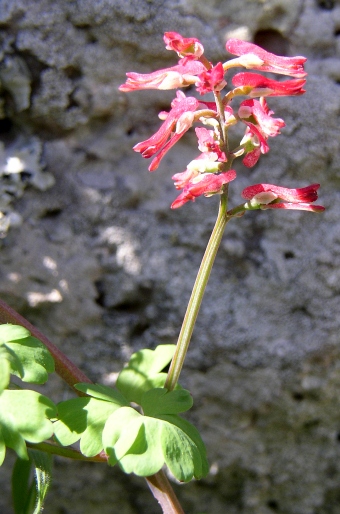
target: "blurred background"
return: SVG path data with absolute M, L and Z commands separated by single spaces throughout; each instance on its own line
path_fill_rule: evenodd
M 307 93 L 302 97 L 268 98 L 269 107 L 287 123 L 280 136 L 270 141 L 271 150 L 250 170 L 238 165 L 238 180 L 231 184 L 231 206 L 240 203 L 240 192 L 245 186 L 263 181 L 293 188 L 320 182 L 320 204 L 327 208 L 323 215 L 290 211 L 251 212 L 228 225 L 205 296 L 180 383 L 194 394 L 194 407 L 187 417 L 199 428 L 207 447 L 211 471 L 206 479 L 183 486 L 173 484 L 186 514 L 340 514 L 340 301 L 340 180 L 339 123 L 340 101 L 340 2 L 335 0 L 96 0 L 34 0 L 0 0 L 0 225 L 0 297 L 38 327 L 93 380 L 112 386 L 118 372 L 134 351 L 176 341 L 196 273 L 216 217 L 219 198 L 201 198 L 173 212 L 168 208 L 177 194 L 170 178 L 198 154 L 193 130 L 167 154 L 156 173 L 148 173 L 149 162 L 131 150 L 134 144 L 151 136 L 159 127 L 158 111 L 168 110 L 174 91 L 144 91 L 126 94 L 117 91 L 129 70 L 144 73 L 177 64 L 177 54 L 164 50 L 163 32 L 176 31 L 187 37 L 197 37 L 203 44 L 209 61 L 226 61 L 225 41 L 232 37 L 248 40 L 280 55 L 306 55 Z M 50 514 L 158 514 L 160 509 L 143 480 L 98 464 L 78 464 L 56 458 L 52 488 L 44 510 Z M 1 471 L 0 512 L 11 514 L 9 473 L 14 457 L 9 451 Z M 71 397 L 70 389 L 54 376 L 44 390 L 57 402 Z M 234 131 L 235 144 L 243 134 Z

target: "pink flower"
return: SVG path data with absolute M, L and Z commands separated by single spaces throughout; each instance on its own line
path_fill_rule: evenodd
M 262 210 L 275 208 L 303 210 L 315 212 L 322 212 L 326 209 L 322 206 L 316 205 L 310 205 L 318 199 L 317 191 L 321 185 L 317 184 L 313 184 L 303 188 L 294 189 L 290 189 L 270 184 L 257 184 L 255 185 L 249 186 L 242 191 L 242 196 L 249 201 L 251 208 L 261 208 Z
M 166 32 L 163 38 L 166 45 L 166 50 L 173 50 L 181 57 L 191 57 L 197 59 L 204 53 L 204 48 L 198 39 L 194 38 L 184 38 L 179 34 L 175 32 Z
M 129 92 L 137 90 L 154 89 L 165 90 L 188 86 L 196 83 L 198 79 L 197 76 L 206 70 L 205 66 L 199 61 L 188 60 L 188 61 L 169 68 L 163 69 L 147 74 L 142 74 L 131 72 L 125 74 L 128 78 L 125 84 L 122 84 L 119 88 L 120 91 L 125 92 Z
M 221 150 L 219 142 L 215 136 L 214 130 L 209 130 L 203 127 L 195 128 L 196 135 L 198 139 L 198 149 L 204 153 L 208 152 L 212 152 L 216 154 L 218 160 L 222 162 L 226 162 L 227 160 L 225 153 Z
M 153 171 L 157 169 L 161 160 L 166 153 L 184 134 L 192 125 L 194 121 L 194 113 L 200 104 L 197 99 L 193 97 L 186 97 L 183 92 L 178 91 L 176 97 L 171 104 L 172 109 L 168 113 L 164 122 L 156 133 L 148 139 L 135 145 L 133 148 L 136 152 L 140 152 L 144 158 L 149 158 L 159 152 L 149 167 L 149 171 Z
M 223 89 L 227 84 L 224 78 L 224 71 L 223 66 L 221 62 L 216 65 L 208 70 L 203 71 L 198 77 L 199 81 L 196 83 L 197 91 L 202 95 L 214 91 L 219 91 Z
M 279 118 L 272 118 L 273 111 L 269 110 L 267 103 L 263 97 L 259 100 L 251 99 L 241 102 L 238 113 L 241 119 L 246 123 L 251 123 L 251 120 L 255 120 L 257 126 L 264 136 L 269 137 L 274 137 L 280 133 L 280 128 L 284 127 L 285 125 L 284 121 Z
M 306 76 L 303 66 L 307 59 L 301 56 L 291 57 L 278 56 L 263 49 L 255 44 L 236 39 L 229 39 L 226 44 L 226 48 L 231 54 L 239 56 L 245 56 L 245 58 L 239 62 L 247 68 L 287 75 L 298 78 L 302 78 Z M 256 59 L 252 59 L 254 55 Z
M 176 189 L 183 189 L 190 182 L 196 177 L 200 174 L 207 173 L 216 173 L 220 171 L 221 162 L 218 159 L 218 154 L 214 152 L 205 152 L 200 154 L 197 158 L 192 161 L 187 165 L 187 169 L 183 172 L 175 174 L 172 178 L 174 182 Z M 226 162 L 226 158 L 225 160 L 222 162 Z
M 235 75 L 232 80 L 233 86 L 240 87 L 251 88 L 251 91 L 247 95 L 251 97 L 264 96 L 292 96 L 304 94 L 305 90 L 301 88 L 305 84 L 306 80 L 302 79 L 298 79 L 288 80 L 281 82 L 267 78 L 259 74 L 246 72 L 242 72 Z
M 230 182 L 236 178 L 236 173 L 233 169 L 219 174 L 209 173 L 204 173 L 197 176 L 187 182 L 182 192 L 171 205 L 172 210 L 180 207 L 189 201 L 195 201 L 196 198 L 203 195 L 206 196 L 210 196 L 214 194 L 221 193 L 224 185 Z
M 243 164 L 248 167 L 254 166 L 257 162 L 261 154 L 266 154 L 269 150 L 269 146 L 267 143 L 268 137 L 274 137 L 280 133 L 280 129 L 286 125 L 281 118 L 272 118 L 273 111 L 269 110 L 265 98 L 261 97 L 260 101 L 253 99 L 246 100 L 241 103 L 238 113 L 241 120 L 248 126 L 244 137 L 241 142 L 241 145 L 244 145 L 244 150 L 246 154 L 243 160 Z

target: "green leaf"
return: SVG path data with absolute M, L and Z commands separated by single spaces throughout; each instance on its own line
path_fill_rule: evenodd
M 141 425 L 143 421 L 143 417 L 134 409 L 130 407 L 122 407 L 122 408 L 114 412 L 107 420 L 102 434 L 103 446 L 108 448 L 109 464 L 113 465 L 126 454 L 126 453 L 133 445 L 138 434 Z M 115 448 L 117 441 L 119 441 L 119 446 Z
M 189 421 L 179 416 L 170 414 L 168 415 L 162 415 L 158 417 L 171 424 L 177 426 L 181 430 L 193 441 L 197 448 L 200 454 L 202 463 L 202 476 L 206 476 L 209 471 L 209 466 L 206 455 L 206 449 L 203 441 L 199 432 L 194 425 L 192 425 Z
M 15 463 L 13 467 L 12 476 L 12 496 L 13 506 L 15 514 L 23 514 L 29 511 L 29 506 L 34 505 L 34 501 L 31 500 L 32 494 L 32 483 L 30 479 L 31 478 L 32 464 L 32 459 L 25 460 L 17 458 Z
M 164 463 L 164 459 L 160 442 L 160 433 L 161 427 L 158 420 L 144 417 L 131 407 L 125 407 L 120 409 L 111 415 L 106 424 L 103 433 L 103 443 L 106 451 L 109 456 L 108 463 L 113 465 L 119 462 L 120 467 L 127 473 L 134 473 L 140 476 L 149 476 L 159 471 Z
M 20 340 L 30 336 L 31 335 L 29 331 L 25 328 L 19 325 L 7 324 L 2 324 L 4 325 L 0 325 L 0 345 L 6 343 L 10 341 Z
M 13 469 L 12 478 L 12 495 L 15 514 L 40 514 L 43 509 L 43 504 L 51 481 L 52 463 L 52 455 L 36 450 L 28 449 L 29 460 L 17 459 Z M 32 476 L 32 470 L 34 470 L 34 476 Z
M 52 469 L 52 455 L 46 453 L 41 451 L 35 450 L 29 450 L 29 455 L 32 460 L 34 464 L 35 472 L 35 505 L 33 514 L 40 514 L 43 510 L 44 501 L 45 499 L 51 483 Z
M 127 473 L 134 473 L 139 476 L 149 476 L 160 470 L 165 462 L 176 478 L 181 481 L 190 481 L 193 477 L 201 479 L 208 471 L 204 445 L 197 431 L 192 425 L 175 414 L 171 414 L 157 418 L 142 415 L 130 407 L 123 407 L 116 411 L 108 418 L 103 433 L 103 443 L 105 451 L 109 455 L 108 464 L 113 465 L 117 464 Z M 170 408 L 174 405 L 170 402 Z
M 189 410 L 193 404 L 193 400 L 190 392 L 184 389 L 169 391 L 163 388 L 155 388 L 146 392 L 142 395 L 141 404 L 143 411 L 146 416 L 157 417 L 162 414 L 177 414 Z
M 4 390 L 0 397 L 0 466 L 5 458 L 5 446 L 12 448 L 20 458 L 24 459 L 28 458 L 25 440 L 34 443 L 41 442 L 51 437 L 53 433 L 53 425 L 49 418 L 56 417 L 56 407 L 53 402 L 46 397 L 34 391 L 24 390 Z
M 155 350 L 143 349 L 133 354 L 128 364 L 121 372 L 117 380 L 116 386 L 122 393 L 128 401 L 138 403 L 140 406 L 143 393 L 154 388 L 163 386 L 166 379 L 166 373 L 160 373 L 170 362 L 174 353 L 175 345 L 159 345 Z
M 42 384 L 46 382 L 48 378 L 48 373 L 54 372 L 54 361 L 50 353 L 44 345 L 37 339 L 30 335 L 29 331 L 23 327 L 16 325 L 5 324 L 7 325 L 0 325 L 0 360 L 1 366 L 5 366 L 4 361 L 9 362 L 10 368 L 10 372 L 25 381 L 31 383 Z M 8 371 L 5 367 L 6 378 L 2 379 L 5 382 L 8 376 Z
M 116 403 L 120 406 L 128 405 L 128 403 L 122 394 L 116 389 L 98 384 L 80 383 L 75 385 L 75 388 L 80 391 L 85 393 L 90 396 L 96 398 L 100 400 Z
M 184 482 L 190 481 L 193 477 L 200 478 L 202 477 L 202 465 L 200 453 L 194 443 L 187 434 L 177 427 L 171 424 L 164 422 L 161 437 L 162 450 L 165 458 L 165 462 L 172 473 L 179 481 Z
M 102 433 L 105 423 L 110 415 L 116 410 L 127 403 L 125 401 L 120 403 L 117 397 L 111 397 L 110 401 L 104 401 L 99 399 L 87 397 L 83 397 L 65 401 L 58 404 L 58 420 L 54 424 L 55 437 L 62 446 L 67 446 L 74 443 L 80 439 L 80 450 L 86 456 L 91 457 L 97 455 L 103 449 L 102 438 Z
M 10 357 L 5 347 L 0 346 L 0 394 L 8 386 L 10 379 L 10 372 L 11 368 L 10 363 Z

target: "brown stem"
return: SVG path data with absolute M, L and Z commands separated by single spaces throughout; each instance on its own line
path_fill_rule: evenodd
M 69 360 L 50 340 L 28 321 L 13 309 L 0 299 L 0 323 L 6 323 L 17 324 L 22 326 L 29 330 L 31 334 L 42 342 L 47 347 L 54 359 L 56 372 L 64 381 L 79 394 L 80 392 L 75 390 L 74 385 L 81 382 L 92 383 L 90 379 Z
M 162 508 L 164 514 L 185 514 L 163 470 L 158 471 L 160 472 L 146 478 L 149 487 L 152 493 L 159 503 Z

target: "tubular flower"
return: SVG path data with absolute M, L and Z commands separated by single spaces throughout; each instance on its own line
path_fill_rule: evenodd
M 209 196 L 223 192 L 223 186 L 236 178 L 236 173 L 234 170 L 230 170 L 219 174 L 210 173 L 200 174 L 188 181 L 184 187 L 182 192 L 171 205 L 171 209 L 179 208 L 189 201 L 195 201 L 196 198 L 203 195 L 205 196 Z
M 203 127 L 195 128 L 196 135 L 198 139 L 198 149 L 202 152 L 212 152 L 216 154 L 219 161 L 226 162 L 227 160 L 225 153 L 221 150 L 220 143 L 218 139 L 213 130 L 209 130 Z
M 303 94 L 306 91 L 302 88 L 307 80 L 299 79 L 287 80 L 283 82 L 270 79 L 259 74 L 246 72 L 242 72 L 235 75 L 232 80 L 232 84 L 237 87 L 249 88 L 248 96 L 252 97 L 277 96 L 294 96 Z
M 224 78 L 224 71 L 223 66 L 220 61 L 217 65 L 207 70 L 203 71 L 198 77 L 198 82 L 196 82 L 196 86 L 197 90 L 201 95 L 214 91 L 219 91 L 223 89 L 227 84 Z
M 163 39 L 166 45 L 166 50 L 173 50 L 181 57 L 189 57 L 197 59 L 204 53 L 204 48 L 198 39 L 194 38 L 184 38 L 179 34 L 175 32 L 165 32 Z
M 246 100 L 240 103 L 240 107 L 238 113 L 241 119 L 246 123 L 251 122 L 251 120 L 255 120 L 255 123 L 264 136 L 269 137 L 274 137 L 280 133 L 280 128 L 284 127 L 285 125 L 284 121 L 279 118 L 272 118 L 273 111 L 269 110 L 268 106 L 263 96 L 260 101 L 252 99 Z
M 216 152 L 207 152 L 202 153 L 187 165 L 187 169 L 183 172 L 175 174 L 172 178 L 174 182 L 176 189 L 182 189 L 191 181 L 200 174 L 207 173 L 216 173 L 220 171 L 221 162 L 218 161 L 219 156 Z
M 205 66 L 199 61 L 188 60 L 188 61 L 169 68 L 162 69 L 148 74 L 142 74 L 131 72 L 126 74 L 128 80 L 118 88 L 123 92 L 129 92 L 138 90 L 153 89 L 165 90 L 188 86 L 196 83 L 198 79 L 198 76 L 206 70 Z
M 316 205 L 310 205 L 317 200 L 318 196 L 317 191 L 321 185 L 317 184 L 313 184 L 303 188 L 294 189 L 290 189 L 270 184 L 257 184 L 255 185 L 249 186 L 242 191 L 242 197 L 248 200 L 248 209 L 259 208 L 263 210 L 277 208 L 303 210 L 315 212 L 322 212 L 326 209 L 322 206 Z
M 264 97 L 260 101 L 252 99 L 241 102 L 238 113 L 241 120 L 248 126 L 244 137 L 241 142 L 244 147 L 245 156 L 243 160 L 243 164 L 248 167 L 254 166 L 257 162 L 261 154 L 266 154 L 269 150 L 269 146 L 267 143 L 268 137 L 274 137 L 280 133 L 280 130 L 285 124 L 283 120 L 279 118 L 272 118 L 273 111 L 270 111 Z
M 303 66 L 307 59 L 301 56 L 292 57 L 278 56 L 265 50 L 262 48 L 252 43 L 236 39 L 231 39 L 227 41 L 226 46 L 227 51 L 234 55 L 240 56 L 244 56 L 245 58 L 238 61 L 240 65 L 242 65 L 247 68 L 281 74 L 298 78 L 304 78 L 306 75 Z
M 157 132 L 148 139 L 135 145 L 133 148 L 136 152 L 140 152 L 144 158 L 149 158 L 159 152 L 149 167 L 150 172 L 157 169 L 161 160 L 165 154 L 184 134 L 192 125 L 194 121 L 194 113 L 199 105 L 198 100 L 193 97 L 186 97 L 183 92 L 178 91 L 176 97 L 171 104 L 172 109 L 167 115 L 165 121 Z

